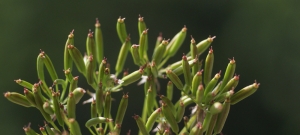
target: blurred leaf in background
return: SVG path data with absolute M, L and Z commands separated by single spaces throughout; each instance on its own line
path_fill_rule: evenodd
M 35 63 L 40 49 L 44 50 L 51 58 L 57 71 L 63 70 L 63 48 L 69 32 L 75 28 L 75 44 L 84 54 L 86 36 L 89 29 L 94 29 L 95 18 L 99 18 L 104 36 L 105 54 L 113 68 L 117 57 L 120 46 L 115 28 L 116 21 L 119 16 L 126 17 L 127 32 L 131 34 L 132 43 L 138 43 L 137 19 L 139 14 L 143 16 L 149 28 L 149 38 L 150 46 L 154 44 L 159 32 L 163 32 L 163 38 L 172 38 L 185 24 L 188 29 L 188 35 L 192 35 L 197 42 L 211 35 L 218 36 L 213 44 L 215 55 L 215 64 L 214 72 L 225 71 L 229 58 L 235 57 L 237 64 L 237 74 L 241 74 L 239 89 L 257 79 L 261 84 L 260 89 L 251 97 L 233 107 L 225 126 L 223 133 L 236 135 L 241 134 L 245 135 L 262 134 L 300 134 L 299 128 L 300 112 L 299 97 L 300 93 L 298 83 L 300 64 L 299 59 L 300 12 L 300 1 L 262 1 L 256 0 L 247 2 L 241 1 L 161 2 L 103 2 L 53 2 L 39 1 L 35 2 L 2 0 L 0 4 L 0 37 L 1 89 L 2 93 L 9 91 L 23 92 L 23 88 L 14 83 L 13 80 L 21 78 L 31 82 L 38 82 Z M 43 119 L 38 110 L 25 108 L 9 102 L 3 96 L 0 100 L 1 111 L 0 115 L 2 134 L 24 134 L 22 127 L 30 122 L 36 130 L 39 125 L 43 125 Z M 136 102 L 143 99 L 141 87 L 132 85 L 123 88 L 130 93 L 129 104 L 124 121 L 130 123 L 123 126 L 124 132 L 130 129 L 136 134 L 138 128 L 130 115 L 142 113 L 137 111 L 141 105 Z M 78 110 L 79 121 L 86 121 L 89 117 L 89 105 L 79 105 Z M 129 58 L 125 65 L 131 72 L 139 67 L 131 66 L 132 60 Z M 178 56 L 170 60 L 175 61 L 181 58 L 181 53 L 186 52 L 190 47 L 182 47 Z M 89 88 L 82 76 L 79 85 L 84 88 Z M 121 99 L 121 93 L 115 95 L 116 99 Z M 184 43 L 189 46 L 189 38 Z M 112 107 L 117 108 L 117 100 Z M 64 77 L 63 72 L 58 77 Z

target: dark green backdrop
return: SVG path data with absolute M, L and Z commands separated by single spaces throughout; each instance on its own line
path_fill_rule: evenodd
M 95 18 L 99 17 L 104 35 L 105 55 L 114 68 L 120 45 L 115 29 L 116 21 L 119 16 L 126 17 L 127 30 L 131 35 L 133 43 L 138 43 L 137 26 L 137 18 L 140 13 L 144 17 L 149 29 L 150 45 L 153 45 L 159 32 L 163 32 L 164 38 L 172 38 L 185 24 L 188 29 L 188 37 L 178 56 L 171 60 L 181 59 L 181 53 L 187 52 L 190 40 L 189 35 L 193 35 L 197 42 L 211 35 L 216 35 L 217 37 L 213 44 L 216 62 L 214 72 L 225 71 L 229 58 L 235 57 L 237 64 L 237 74 L 242 75 L 238 89 L 253 83 L 254 79 L 261 83 L 259 90 L 252 96 L 244 101 L 232 107 L 229 117 L 223 132 L 228 135 L 239 135 L 294 134 L 300 134 L 299 127 L 300 116 L 299 95 L 299 69 L 300 65 L 299 58 L 300 3 L 291 1 L 272 1 L 272 2 L 256 0 L 249 2 L 240 1 L 196 2 L 66 2 L 51 2 L 41 1 L 37 2 L 4 0 L 0 2 L 0 34 L 1 92 L 12 91 L 23 92 L 23 88 L 15 84 L 13 80 L 20 78 L 33 82 L 37 81 L 35 64 L 39 49 L 43 49 L 51 58 L 55 65 L 60 77 L 64 77 L 63 72 L 63 48 L 69 32 L 75 28 L 75 45 L 83 51 L 88 29 L 94 29 Z M 24 134 L 22 127 L 30 121 L 36 130 L 39 125 L 43 125 L 42 117 L 37 109 L 28 109 L 14 104 L 1 97 L 0 102 L 0 127 L 2 135 Z M 139 114 L 142 106 L 143 96 L 141 96 L 143 87 L 125 87 L 124 91 L 129 92 L 130 102 L 123 127 L 123 131 L 131 129 L 133 134 L 137 131 L 135 122 L 131 117 L 134 113 Z M 78 105 L 78 120 L 85 121 L 90 117 L 89 105 Z M 125 66 L 132 71 L 136 70 L 137 66 L 131 66 L 132 61 L 130 56 Z M 80 87 L 89 88 L 81 76 Z M 117 100 L 121 97 L 120 93 L 113 95 Z M 113 107 L 116 107 L 119 100 L 113 103 Z

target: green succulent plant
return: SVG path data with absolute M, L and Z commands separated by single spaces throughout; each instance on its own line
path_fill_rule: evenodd
M 126 31 L 125 18 L 119 17 L 116 26 L 118 36 L 122 45 L 116 63 L 114 75 L 111 73 L 111 69 L 106 57 L 104 59 L 103 41 L 101 29 L 98 19 L 96 19 L 95 32 L 89 31 L 86 42 L 86 55 L 82 55 L 80 51 L 74 46 L 74 36 L 73 31 L 69 34 L 64 49 L 64 68 L 65 78 L 59 78 L 49 56 L 42 50 L 37 57 L 37 74 L 40 81 L 37 83 L 32 83 L 19 79 L 14 81 L 24 88 L 24 94 L 13 92 L 7 92 L 3 95 L 10 101 L 25 107 L 37 108 L 43 116 L 46 124 L 40 128 L 40 135 L 51 135 L 62 134 L 81 135 L 81 129 L 76 118 L 76 106 L 87 91 L 78 86 L 78 76 L 74 76 L 72 72 L 75 68 L 86 78 L 87 82 L 94 90 L 93 92 L 87 92 L 93 97 L 82 103 L 91 105 L 91 118 L 85 122 L 85 126 L 93 135 L 116 134 L 120 134 L 121 128 L 127 107 L 129 98 L 128 94 L 124 94 L 120 101 L 116 116 L 111 116 L 111 106 L 113 93 L 118 92 L 128 85 L 139 81 L 138 85 L 144 85 L 144 104 L 141 116 L 135 114 L 133 117 L 136 121 L 140 134 L 146 135 L 155 132 L 160 135 L 176 134 L 185 135 L 200 135 L 204 134 L 208 135 L 221 133 L 229 113 L 230 107 L 252 94 L 258 89 L 259 85 L 256 81 L 252 84 L 234 93 L 239 81 L 239 76 L 235 75 L 236 63 L 234 58 L 230 59 L 222 78 L 221 71 L 212 76 L 214 60 L 214 55 L 212 47 L 208 51 L 205 61 L 199 60 L 200 56 L 209 48 L 215 37 L 208 37 L 197 44 L 192 36 L 190 47 L 190 52 L 183 54 L 182 59 L 177 62 L 166 65 L 169 59 L 177 54 L 185 39 L 187 34 L 187 29 L 185 25 L 171 40 L 166 40 L 160 35 L 157 39 L 152 56 L 151 58 L 148 52 L 148 30 L 142 16 L 138 18 L 139 44 L 132 44 L 129 36 Z M 140 67 L 139 69 L 130 73 L 124 69 L 124 64 L 127 57 L 130 52 L 135 65 Z M 30 124 L 23 128 L 27 135 L 34 135 L 39 134 L 31 128 Z M 170 79 L 165 88 L 160 88 L 160 79 Z M 45 72 L 49 73 L 51 80 L 54 84 L 46 84 Z M 188 106 L 193 106 L 192 114 L 186 117 L 186 111 Z M 180 93 L 180 99 L 174 99 L 173 95 L 174 92 Z M 165 90 L 166 95 L 158 94 L 158 90 Z M 182 127 L 179 126 L 181 122 L 185 125 Z M 157 94 L 161 100 L 156 100 Z M 184 81 L 179 77 L 183 75 Z

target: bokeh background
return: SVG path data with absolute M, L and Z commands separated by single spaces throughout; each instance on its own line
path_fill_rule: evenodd
M 190 34 L 198 42 L 212 35 L 217 37 L 212 45 L 215 53 L 215 63 L 214 74 L 220 70 L 225 71 L 229 58 L 235 57 L 237 64 L 236 73 L 241 75 L 241 79 L 237 89 L 240 89 L 247 85 L 252 84 L 255 79 L 262 85 L 255 94 L 238 104 L 233 106 L 223 131 L 224 135 L 253 135 L 300 134 L 299 78 L 300 69 L 299 56 L 300 15 L 299 1 L 263 1 L 257 0 L 247 1 L 232 1 L 226 0 L 222 1 L 164 2 L 146 2 L 130 1 L 110 2 L 106 1 L 98 2 L 72 2 L 68 1 L 54 2 L 41 1 L 35 2 L 1 0 L 0 5 L 0 61 L 1 65 L 0 78 L 0 89 L 2 93 L 9 91 L 23 92 L 23 88 L 17 85 L 13 80 L 20 78 L 32 82 L 38 82 L 35 62 L 40 49 L 44 50 L 52 59 L 60 77 L 64 77 L 63 71 L 63 49 L 68 33 L 75 28 L 75 44 L 83 53 L 85 48 L 85 40 L 89 29 L 94 29 L 95 18 L 99 18 L 104 36 L 105 54 L 111 64 L 113 71 L 121 44 L 115 30 L 116 21 L 119 16 L 126 17 L 127 32 L 131 34 L 132 43 L 138 43 L 137 19 L 139 14 L 143 16 L 149 29 L 149 39 L 150 45 L 154 45 L 158 32 L 163 32 L 163 38 L 172 38 L 185 24 L 188 29 L 188 35 L 184 44 L 178 54 L 170 62 L 179 60 L 182 53 L 187 52 L 189 48 Z M 43 125 L 43 119 L 38 110 L 25 108 L 14 104 L 1 97 L 0 102 L 0 127 L 2 135 L 19 135 L 24 134 L 22 127 L 31 121 L 33 129 L 38 129 L 38 125 Z M 130 117 L 134 114 L 141 114 L 143 97 L 142 95 L 143 87 L 138 87 L 134 85 L 124 88 L 124 92 L 129 92 L 130 102 L 123 127 L 123 132 L 131 130 L 134 135 L 137 131 L 135 121 Z M 78 120 L 84 122 L 90 117 L 89 105 L 83 105 L 79 104 L 77 108 L 78 114 Z M 124 66 L 132 71 L 138 69 L 133 63 L 129 54 L 128 61 Z M 84 88 L 89 89 L 83 77 L 78 72 L 72 74 L 81 76 L 79 85 Z M 113 104 L 113 108 L 117 108 L 122 92 L 113 95 L 117 100 Z M 83 127 L 84 134 L 90 134 Z M 83 99 L 89 99 L 86 95 Z M 152 50 L 148 52 L 152 55 Z

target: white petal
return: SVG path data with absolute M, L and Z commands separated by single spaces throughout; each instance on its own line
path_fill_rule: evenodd
M 94 100 L 96 100 L 96 94 L 89 91 L 87 91 L 87 94 L 91 96 L 92 98 L 89 99 L 84 101 L 83 104 L 90 103 Z
M 121 83 L 125 82 L 120 79 L 118 79 L 117 84 L 123 84 Z
M 91 103 L 93 100 L 96 100 L 92 98 L 89 99 L 84 101 L 83 104 Z
M 138 84 L 136 85 L 139 85 L 144 84 L 147 80 L 148 76 L 143 75 L 141 78 L 142 78 Z

